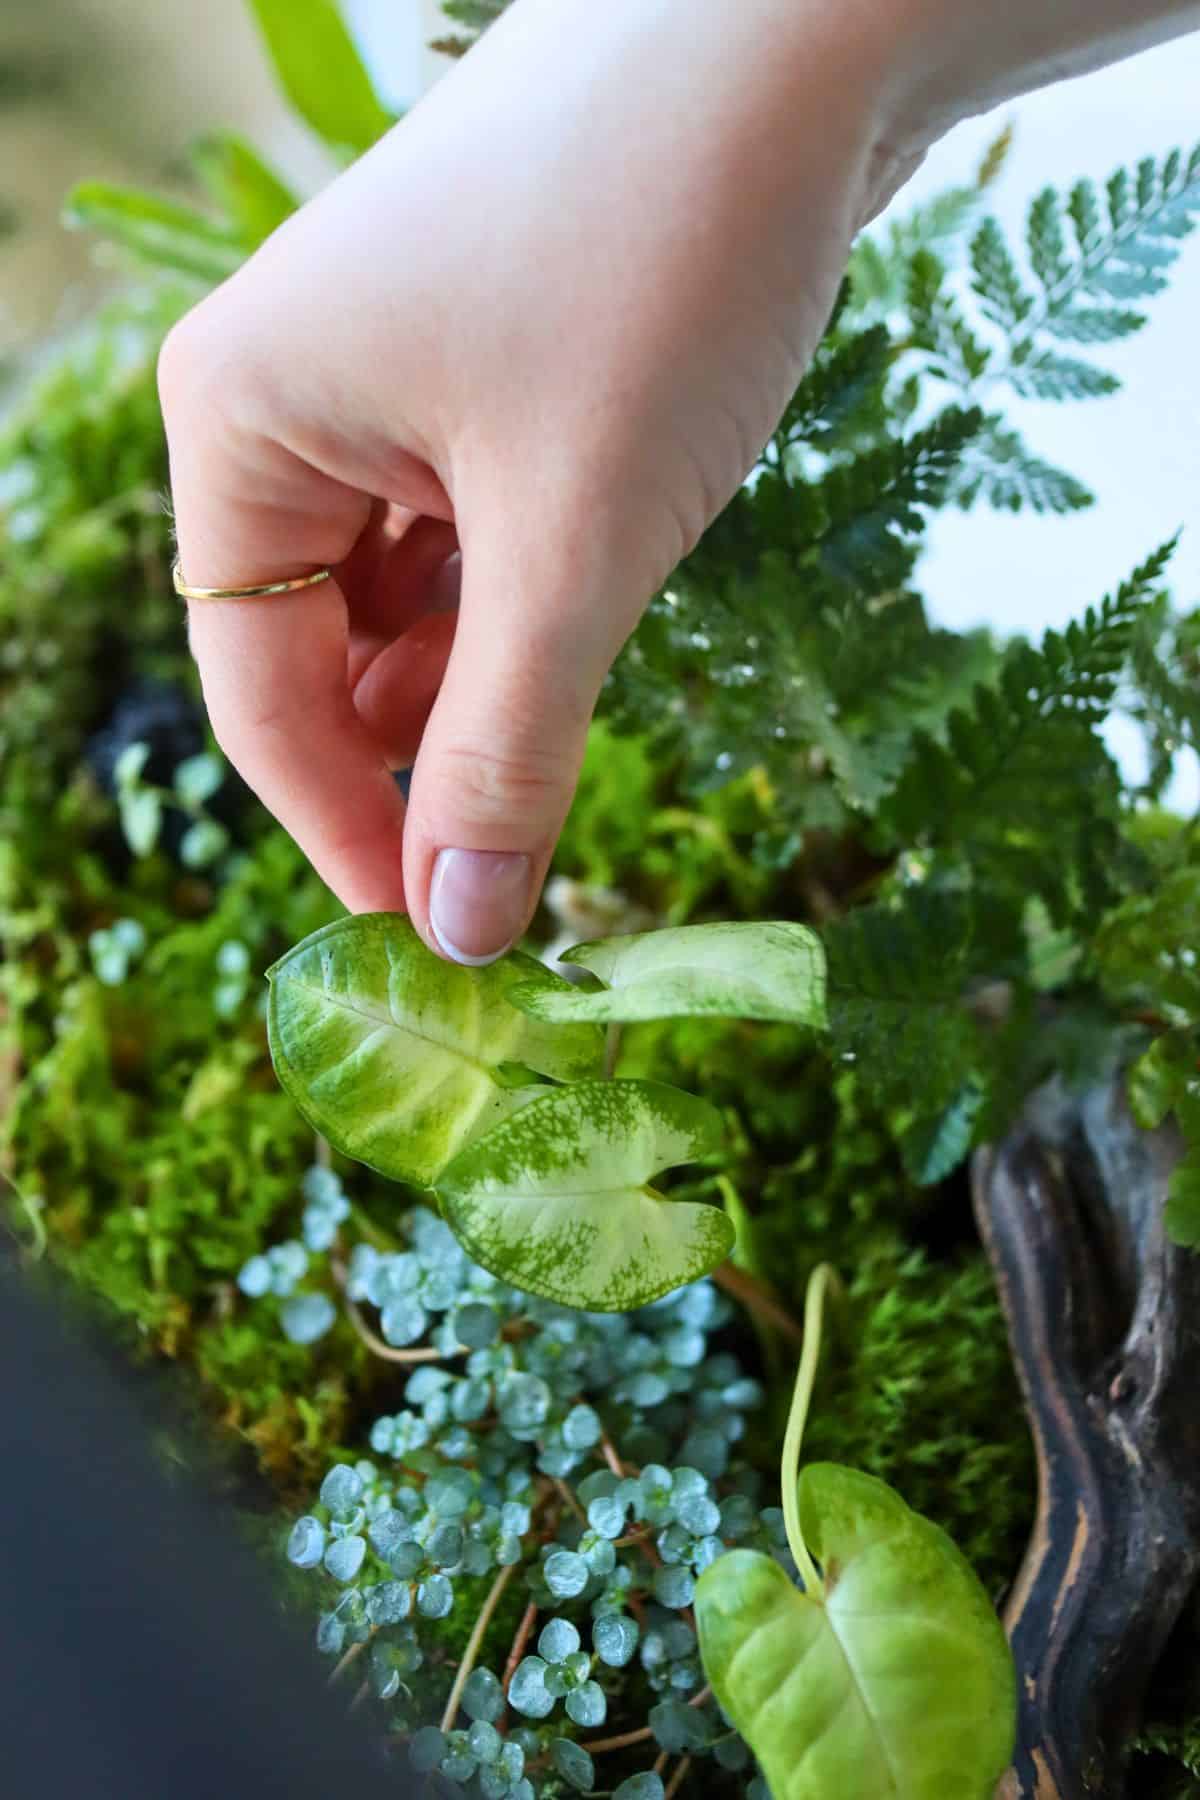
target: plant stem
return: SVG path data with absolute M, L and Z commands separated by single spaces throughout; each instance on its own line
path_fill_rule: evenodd
M 781 1460 L 781 1486 L 782 1506 L 788 1543 L 807 1594 L 821 1604 L 824 1600 L 824 1586 L 803 1537 L 799 1513 L 798 1481 L 800 1451 L 820 1354 L 822 1317 L 826 1293 L 837 1280 L 836 1273 L 830 1264 L 819 1264 L 811 1274 L 806 1291 L 802 1351 L 787 1426 Z
M 465 1346 L 449 1352 L 442 1352 L 433 1347 L 410 1349 L 398 1349 L 388 1345 L 370 1329 L 356 1304 L 343 1294 L 343 1304 L 350 1323 L 361 1340 L 377 1357 L 395 1363 L 408 1365 L 442 1361 L 469 1354 Z
M 653 1730 L 648 1726 L 605 1739 L 583 1740 L 580 1747 L 593 1755 L 634 1746 L 653 1739 Z M 712 1695 L 711 1687 L 707 1683 L 686 1703 L 689 1707 L 697 1708 L 704 1704 Z
M 619 1023 L 613 1022 L 607 1026 L 605 1045 L 604 1078 L 609 1080 L 613 1077 L 618 1060 L 622 1033 L 622 1028 Z
M 575 1496 L 565 1481 L 558 1478 L 552 1478 L 553 1486 L 566 1506 L 573 1512 L 578 1520 L 586 1527 L 588 1522 L 587 1517 Z
M 691 1756 L 683 1756 L 679 1762 L 664 1791 L 664 1800 L 673 1800 L 691 1768 Z
M 499 1572 L 482 1606 L 469 1638 L 447 1701 L 441 1724 L 442 1733 L 449 1733 L 455 1721 L 464 1688 L 477 1659 L 488 1627 L 507 1586 L 519 1565 L 510 1563 Z
M 350 1646 L 342 1656 L 331 1672 L 328 1678 L 328 1685 L 334 1685 L 346 1669 L 351 1666 L 364 1649 L 367 1640 L 363 1640 Z
M 626 1473 L 625 1469 L 610 1438 L 605 1432 L 601 1438 L 601 1448 L 604 1459 L 612 1473 L 620 1479 L 624 1478 Z
M 400 1349 L 390 1346 L 370 1328 L 357 1304 L 350 1299 L 346 1291 L 346 1270 L 344 1264 L 331 1258 L 331 1269 L 335 1280 L 342 1293 L 343 1304 L 348 1319 L 359 1338 L 373 1354 L 386 1361 L 408 1365 L 443 1361 L 470 1354 L 468 1348 L 461 1345 L 452 1351 L 442 1352 L 433 1347 L 410 1349 Z
M 580 1747 L 592 1755 L 627 1748 L 650 1740 L 653 1736 L 653 1730 L 647 1726 L 609 1738 L 589 1741 L 585 1740 L 580 1743 Z
M 523 1655 L 537 1618 L 538 1608 L 534 1601 L 530 1601 L 527 1606 L 519 1624 L 505 1667 L 503 1675 L 502 1685 L 506 1698 L 512 1677 Z
M 762 1282 L 730 1261 L 726 1261 L 711 1272 L 710 1280 L 762 1319 L 775 1327 L 795 1345 L 803 1346 L 805 1331 Z

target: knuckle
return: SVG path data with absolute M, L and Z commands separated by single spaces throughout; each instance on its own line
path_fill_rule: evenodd
M 200 431 L 206 438 L 235 429 L 249 420 L 260 384 L 257 356 L 246 333 L 223 299 L 224 289 L 199 303 L 170 329 L 160 349 L 157 364 L 158 395 L 169 437 L 174 430 Z
M 488 745 L 461 742 L 444 747 L 439 754 L 433 805 L 440 811 L 443 806 L 471 824 L 482 824 L 510 818 L 545 819 L 561 810 L 574 778 L 569 760 L 563 753 L 530 744 L 510 752 Z

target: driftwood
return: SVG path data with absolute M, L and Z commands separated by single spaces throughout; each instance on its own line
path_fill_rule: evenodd
M 997 1148 L 979 1152 L 973 1170 L 974 1204 L 1001 1294 L 1039 1458 L 1039 1506 L 1036 1526 L 1005 1614 L 1021 1687 L 1017 1753 L 999 1794 L 1008 1800 L 1127 1800 L 1126 1758 L 1150 1676 L 1200 1574 L 1200 1256 L 1171 1246 L 1161 1227 L 1165 1185 L 1179 1148 L 1172 1132 L 1144 1133 L 1131 1121 L 1118 1083 L 1071 1102 L 1050 1088 L 1037 1097 L 1017 1129 Z

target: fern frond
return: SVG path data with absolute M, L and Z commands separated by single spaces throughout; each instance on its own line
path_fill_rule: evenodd
M 828 965 L 828 1009 L 834 1054 L 853 1065 L 868 1087 L 886 1100 L 920 1094 L 923 1109 L 934 1115 L 952 1101 L 978 1057 L 978 1028 L 963 1003 L 972 930 L 971 913 L 963 895 L 914 887 L 892 902 L 856 908 L 823 933 Z
M 832 447 L 848 424 L 861 422 L 864 409 L 872 422 L 882 421 L 882 393 L 894 354 L 887 329 L 880 324 L 844 338 L 829 339 L 819 348 L 784 414 L 775 437 L 785 445 L 804 443 L 823 450 Z
M 1018 433 L 1005 427 L 999 415 L 990 415 L 977 435 L 967 444 L 949 485 L 948 497 L 966 511 L 981 497 L 997 510 L 1020 511 L 1027 507 L 1038 514 L 1065 514 L 1091 506 L 1095 496 L 1071 474 L 1043 460 L 1028 448 Z
M 923 509 L 939 505 L 963 449 L 981 427 L 982 415 L 978 410 L 949 407 L 922 430 L 856 457 L 851 463 L 832 467 L 816 487 L 827 521 L 818 541 L 821 568 L 840 582 L 869 593 L 897 584 L 908 571 L 904 536 L 919 533 L 924 527 Z
M 1040 349 L 1018 360 L 1014 355 L 1007 374 L 1013 389 L 1023 397 L 1061 401 L 1099 397 L 1116 391 L 1120 386 L 1119 379 L 1108 372 L 1077 358 L 1062 355 L 1050 349 Z
M 945 267 L 932 252 L 922 249 L 913 256 L 910 266 L 907 293 L 912 345 L 929 353 L 928 370 L 967 393 L 986 369 L 992 353 L 971 330 L 957 301 L 948 290 Z
M 973 290 L 979 298 L 984 315 L 1006 332 L 1020 326 L 1033 309 L 1034 299 L 1025 289 L 1013 257 L 996 220 L 988 216 L 982 223 L 971 244 L 970 257 Z
M 1154 297 L 1165 285 L 1164 273 L 1178 257 L 1182 241 L 1200 220 L 1200 146 L 1186 159 L 1176 150 L 1161 160 L 1145 158 L 1134 171 L 1119 168 L 1107 182 L 1102 196 L 1091 180 L 1076 181 L 1064 203 L 1056 189 L 1046 188 L 1033 200 L 1026 222 L 1026 252 L 1039 294 L 1030 294 L 996 220 L 984 219 L 970 246 L 971 284 L 985 316 L 1011 339 L 1008 362 L 989 371 L 1007 378 L 1023 396 L 1054 400 L 1088 398 L 1112 392 L 1119 383 L 1106 372 L 1047 347 L 1042 337 L 1083 344 L 1099 344 L 1121 340 L 1142 328 L 1146 316 L 1134 303 Z
M 995 682 L 977 687 L 967 705 L 951 713 L 942 734 L 918 733 L 909 766 L 878 812 L 882 826 L 900 843 L 953 844 L 973 862 L 985 864 L 998 887 L 1011 882 L 1042 894 L 1054 918 L 1066 917 L 1080 904 L 1092 910 L 1106 892 L 1104 865 L 1115 831 L 1116 773 L 1096 730 L 1111 706 L 1141 612 L 1154 601 L 1159 580 L 1175 545 L 1173 540 L 1156 551 L 1109 597 L 1063 631 L 1047 631 L 1038 650 L 1020 641 L 1008 651 Z

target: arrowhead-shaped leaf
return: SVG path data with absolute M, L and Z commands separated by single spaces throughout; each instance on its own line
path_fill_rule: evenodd
M 464 1246 L 480 1264 L 515 1287 L 583 1310 L 616 1311 L 639 1307 L 708 1272 L 728 1255 L 736 1235 L 726 1214 L 713 1206 L 666 1199 L 646 1184 L 662 1169 L 701 1158 L 720 1146 L 721 1116 L 708 1103 L 669 1087 L 642 1081 L 590 1081 L 546 1092 L 470 1146 L 445 1169 L 436 1184 L 443 1213 Z
M 759 1758 L 775 1800 L 990 1800 L 1011 1755 L 1015 1729 L 1015 1676 L 1003 1630 L 983 1588 L 951 1540 L 876 1478 L 832 1464 L 813 1464 L 800 1475 L 800 1507 L 805 1538 L 824 1571 L 824 1600 L 802 1593 L 773 1559 L 756 1551 L 734 1550 L 710 1565 L 697 1584 L 695 1608 L 704 1666 L 719 1703 Z
M 817 1028 L 825 1027 L 825 958 L 819 938 L 797 922 L 722 923 L 665 929 L 579 945 L 561 959 L 586 967 L 606 984 L 602 992 L 515 989 L 509 998 L 533 1016 L 549 1020 L 637 1021 L 679 1016 L 706 1015 L 788 1021 Z
M 427 1187 L 456 1152 L 542 1091 L 535 1085 L 515 1085 L 518 1070 L 569 1082 L 595 1075 L 602 1065 L 602 1034 L 592 1026 L 552 1027 L 536 1022 L 507 1004 L 512 984 L 566 986 L 531 958 L 516 953 L 484 969 L 467 969 L 445 962 L 427 949 L 405 917 L 377 913 L 340 920 L 305 939 L 271 968 L 268 1029 L 278 1079 L 305 1116 L 337 1149 L 395 1179 Z

